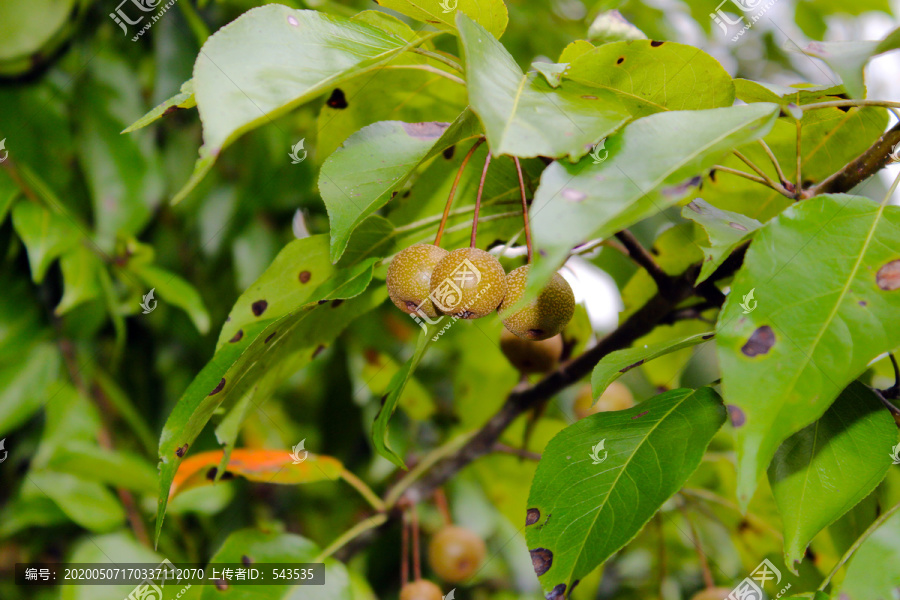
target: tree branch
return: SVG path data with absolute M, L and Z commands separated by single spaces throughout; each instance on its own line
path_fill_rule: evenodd
M 844 167 L 815 186 L 803 191 L 803 198 L 807 198 L 822 194 L 847 192 L 882 168 L 891 161 L 890 155 L 894 146 L 900 143 L 900 122 L 884 134 L 868 149 Z
M 623 230 L 615 234 L 617 239 L 623 244 L 627 251 L 630 258 L 637 264 L 645 269 L 653 279 L 656 284 L 658 289 L 662 294 L 667 295 L 671 294 L 673 285 L 672 277 L 663 271 L 652 256 L 640 243 L 630 231 Z

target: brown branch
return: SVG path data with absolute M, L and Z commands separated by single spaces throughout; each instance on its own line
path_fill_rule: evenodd
M 644 268 L 653 279 L 656 284 L 659 291 L 664 295 L 671 295 L 673 286 L 673 278 L 662 270 L 653 257 L 640 243 L 630 231 L 625 230 L 616 233 L 616 238 L 624 245 L 629 255 L 635 263 Z
M 890 155 L 894 146 L 900 143 L 900 122 L 892 128 L 886 132 L 869 148 L 841 169 L 813 187 L 803 191 L 803 199 L 823 194 L 847 192 L 888 164 L 891 160 Z

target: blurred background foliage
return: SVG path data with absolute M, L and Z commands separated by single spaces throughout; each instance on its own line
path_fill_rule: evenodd
M 192 172 L 201 128 L 195 110 L 177 110 L 150 127 L 123 136 L 120 132 L 190 79 L 193 62 L 208 35 L 262 1 L 180 0 L 135 43 L 109 17 L 115 3 L 86 0 L 1 0 L 0 5 L 0 136 L 9 155 L 0 167 L 0 430 L 10 456 L 0 467 L 0 598 L 123 598 L 122 589 L 74 587 L 25 592 L 8 581 L 11 564 L 30 561 L 206 561 L 242 526 L 303 535 L 323 547 L 366 514 L 364 503 L 340 483 L 269 487 L 237 479 L 186 492 L 173 501 L 157 552 L 148 545 L 156 494 L 156 447 L 161 427 L 179 397 L 214 353 L 218 331 L 239 295 L 259 277 L 284 245 L 295 237 L 327 232 L 328 222 L 316 184 L 321 163 L 351 132 L 380 119 L 451 121 L 466 104 L 462 88 L 441 80 L 426 87 L 424 73 L 397 71 L 344 87 L 350 106 L 334 109 L 323 96 L 248 134 L 223 154 L 213 172 L 178 206 L 168 203 Z M 697 45 L 716 57 L 732 76 L 783 84 L 831 82 L 825 66 L 784 48 L 814 40 L 879 39 L 897 23 L 889 0 L 782 0 L 736 44 L 710 20 L 716 0 L 515 0 L 507 2 L 511 20 L 502 41 L 524 69 L 541 57 L 553 61 L 572 40 L 585 39 L 596 16 L 614 8 L 649 37 Z M 388 380 L 410 353 L 418 328 L 388 303 L 349 326 L 338 341 L 290 377 L 243 423 L 238 446 L 246 448 L 288 448 L 305 438 L 308 450 L 336 457 L 379 490 L 396 477 L 393 467 L 370 448 L 369 428 Z M 706 548 L 713 548 L 717 580 L 739 579 L 764 556 L 781 565 L 780 527 L 770 493 L 761 493 L 745 519 L 728 500 L 734 486 L 728 433 L 720 433 L 701 467 L 683 496 L 684 514 L 673 503 L 634 542 L 575 591 L 575 598 L 648 598 L 684 598 L 702 586 L 697 555 L 684 532 L 695 526 Z M 392 447 L 412 459 L 451 432 L 477 428 L 496 410 L 518 377 L 497 349 L 500 321 L 492 318 L 470 327 L 453 327 L 424 359 L 392 425 Z M 493 454 L 465 470 L 447 487 L 454 518 L 487 539 L 491 558 L 471 592 L 471 598 L 538 597 L 538 588 L 519 532 L 535 464 L 512 456 Z M 407 226 L 396 247 L 431 237 L 434 223 L 417 224 L 439 213 L 456 165 L 438 160 L 385 213 L 396 227 Z M 663 388 L 707 383 L 717 375 L 712 347 L 681 351 L 621 378 L 639 401 Z M 398 587 L 399 530 L 391 529 L 351 562 L 357 597 L 395 598 Z M 819 584 L 815 563 L 839 557 L 876 505 L 869 498 L 814 543 L 794 591 Z M 582 346 L 616 322 L 618 292 L 581 292 L 590 312 L 576 319 L 572 335 Z M 631 309 L 643 293 L 626 288 L 635 268 L 618 253 L 603 249 L 585 261 L 586 273 L 606 273 Z M 558 397 L 533 433 L 529 448 L 536 451 L 575 417 L 576 387 Z M 900 97 L 897 56 L 878 57 L 869 67 L 869 97 Z M 488 214 L 504 215 L 502 200 L 515 198 L 515 173 L 508 164 L 491 170 L 487 195 L 500 203 Z M 347 16 L 377 5 L 361 1 L 282 3 Z M 481 232 L 481 247 L 508 239 L 520 226 L 500 217 Z M 635 233 L 651 246 L 670 220 L 662 216 L 641 223 Z M 448 246 L 468 236 L 467 218 L 451 219 Z M 460 207 L 473 202 L 476 174 L 471 169 L 463 179 Z M 900 498 L 900 480 L 895 469 L 877 494 Z M 673 325 L 665 337 L 703 332 L 702 322 Z M 301 164 L 289 164 L 288 151 L 302 138 L 309 155 Z M 219 448 L 211 427 L 207 428 L 191 452 Z M 441 523 L 435 510 L 424 506 L 423 525 L 427 532 Z M 526 423 L 520 420 L 504 438 L 520 446 Z M 157 310 L 142 315 L 142 296 L 156 290 Z M 456 54 L 455 37 L 441 36 L 435 45 Z M 889 382 L 889 365 L 879 363 L 876 375 Z M 603 41 L 603 27 L 593 27 L 594 40 Z M 665 237 L 656 248 L 667 253 Z

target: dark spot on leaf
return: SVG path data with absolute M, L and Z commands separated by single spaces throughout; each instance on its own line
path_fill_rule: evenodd
M 331 95 L 327 101 L 327 105 L 332 108 L 337 109 L 344 109 L 348 107 L 348 104 L 344 92 L 339 88 L 335 88 Z
M 738 525 L 738 531 L 743 534 L 749 530 L 753 530 L 752 525 L 745 519 L 741 519 Z
M 701 339 L 706 340 L 712 339 L 715 335 L 715 334 L 710 333 L 712 334 L 709 334 L 703 335 Z
M 876 278 L 876 282 L 879 288 L 885 291 L 892 291 L 900 289 L 900 259 L 896 259 L 882 266 L 877 273 Z
M 268 305 L 267 300 L 258 300 L 251 305 L 251 309 L 254 315 L 258 317 L 265 311 Z
M 277 331 L 272 333 L 264 339 L 264 344 L 267 344 L 277 333 Z
M 380 405 L 383 407 L 385 404 L 387 397 L 388 399 L 388 394 L 384 394 L 380 399 Z
M 407 123 L 403 122 L 402 126 L 409 137 L 426 141 L 430 140 L 434 140 L 440 137 L 449 126 L 449 123 L 437 122 Z
M 703 211 L 702 207 L 698 204 L 696 202 L 692 201 L 687 206 L 693 211 L 698 214 L 702 214 L 704 212 Z
M 649 412 L 649 410 L 642 412 L 632 417 L 632 420 L 640 418 L 648 414 Z
M 569 595 L 571 598 L 571 595 L 574 591 L 575 587 L 580 583 L 580 579 L 577 579 L 573 581 L 571 589 L 569 591 Z
M 224 580 L 220 578 L 215 580 L 215 584 L 216 588 L 220 591 L 225 591 L 228 589 L 228 585 L 225 580 Z
M 226 378 L 222 378 L 219 383 L 208 395 L 210 396 L 214 395 L 218 393 L 223 389 L 226 382 Z
M 166 116 L 179 110 L 182 108 L 176 105 L 172 106 L 168 107 L 164 112 L 162 116 Z
M 840 110 L 844 112 L 848 112 L 851 107 L 847 106 L 837 106 L 838 110 Z
M 308 282 L 310 280 L 311 276 L 311 275 L 310 271 L 303 271 L 299 274 L 298 278 L 300 282 L 304 284 Z
M 243 336 L 243 332 L 241 328 L 229 341 L 231 343 L 235 343 L 241 340 Z
M 526 516 L 526 526 L 532 525 L 536 523 L 540 518 L 540 513 L 539 509 L 533 508 L 528 508 Z
M 616 62 L 616 64 L 620 64 L 624 62 L 625 58 L 623 57 L 619 57 Z
M 859 305 L 864 307 L 867 306 L 867 302 L 865 300 L 862 300 L 858 301 L 858 303 Z
M 664 195 L 672 197 L 681 197 L 692 187 L 698 186 L 702 180 L 702 176 L 696 176 L 674 187 L 664 188 L 662 190 Z
M 215 480 L 215 479 L 217 472 L 217 467 L 213 467 L 208 470 L 206 474 L 206 478 L 211 481 Z
M 312 359 L 318 356 L 321 352 L 325 350 L 325 345 L 319 345 L 314 351 L 312 355 Z
M 746 343 L 742 346 L 741 350 L 746 356 L 751 357 L 768 353 L 775 342 L 775 337 L 774 332 L 770 326 L 765 325 L 757 329 L 750 337 Z
M 320 299 L 322 300 L 318 300 L 317 304 L 320 305 L 325 304 L 323 303 L 329 302 L 325 299 Z
M 252 560 L 246 555 L 242 555 L 241 560 L 242 564 L 245 566 L 249 566 L 252 564 Z
M 220 479 L 220 480 L 225 481 L 234 479 L 234 474 L 231 472 L 228 471 L 224 472 Z
M 395 198 L 398 194 L 398 190 L 397 192 L 396 190 L 392 192 L 390 197 L 391 199 Z
M 731 424 L 736 428 L 743 426 L 746 420 L 745 413 L 738 407 L 733 405 L 729 405 L 725 408 L 727 408 L 728 413 Z
M 336 299 L 332 301 L 331 306 L 333 308 L 335 308 L 341 305 L 344 301 L 343 299 Z
M 749 231 L 746 227 L 741 224 L 734 222 L 729 222 L 728 225 L 734 229 L 741 231 Z
M 557 585 L 549 592 L 544 596 L 548 600 L 559 600 L 564 598 L 566 588 L 565 584 L 562 583 Z
M 716 169 L 712 169 L 709 174 L 710 180 L 715 183 L 716 181 Z
M 549 550 L 544 548 L 538 548 L 530 551 L 530 553 L 534 570 L 537 576 L 540 577 L 549 570 L 552 564 L 553 553 Z
M 368 364 L 373 366 L 380 367 L 381 363 L 378 351 L 375 349 L 370 347 L 364 349 L 363 354 L 364 358 Z
M 427 20 L 425 21 L 431 24 L 440 25 L 441 23 L 440 21 L 434 20 Z
M 597 96 L 589 95 L 582 95 L 581 97 L 582 99 L 593 100 L 597 100 L 598 98 Z
M 411 194 L 411 190 L 405 190 L 402 196 L 404 198 L 408 198 Z
M 455 146 L 451 146 L 447 148 L 442 152 L 443 157 L 448 160 L 452 159 L 455 153 Z
M 652 46 L 650 47 L 658 47 L 663 45 L 665 43 L 662 41 L 652 41 L 650 45 Z
M 180 458 L 184 456 L 187 451 L 188 447 L 188 444 L 184 444 L 183 446 L 176 449 L 175 452 L 176 456 Z
M 634 368 L 639 366 L 645 362 L 644 359 L 640 359 L 640 360 L 636 362 L 621 369 L 620 368 L 620 373 L 624 373 Z

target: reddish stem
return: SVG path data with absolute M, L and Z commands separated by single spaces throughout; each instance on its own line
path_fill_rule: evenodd
M 435 239 L 434 245 L 439 246 L 446 224 L 454 197 L 464 169 L 468 161 L 480 145 L 484 142 L 484 138 L 479 138 L 465 156 L 458 170 L 449 194 Z
M 476 199 L 471 236 L 470 243 L 470 248 L 475 248 L 476 244 L 477 228 L 483 190 L 488 170 L 491 160 L 491 153 L 488 151 L 485 161 Z
M 401 587 L 405 587 L 407 585 L 409 577 L 409 566 L 408 564 L 409 554 L 408 550 L 409 546 L 409 535 L 407 514 L 404 512 L 402 517 L 401 538 Z
M 419 524 L 416 504 L 411 508 L 412 522 L 413 557 L 413 569 L 414 579 L 417 581 L 421 579 L 421 569 L 419 543 Z
M 433 497 L 436 506 L 442 516 L 445 526 L 448 526 L 452 524 L 452 517 L 450 513 L 446 496 L 443 488 L 437 488 L 434 493 Z
M 532 242 L 525 187 L 522 169 L 518 157 L 513 157 L 517 172 L 519 182 L 522 207 L 527 250 L 527 261 L 531 265 L 533 256 Z

